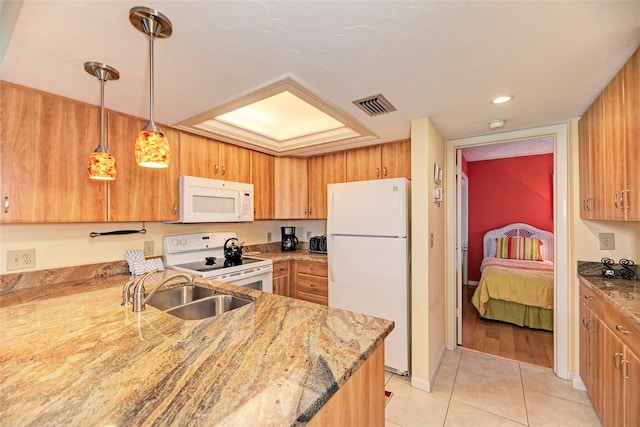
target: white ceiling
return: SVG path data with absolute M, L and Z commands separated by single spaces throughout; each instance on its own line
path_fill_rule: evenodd
M 148 117 L 148 39 L 129 23 L 129 9 L 135 5 L 156 8 L 173 22 L 172 37 L 155 41 L 155 118 L 158 123 L 174 124 L 289 76 L 359 121 L 381 137 L 370 144 L 409 138 L 411 119 L 429 116 L 445 140 L 490 133 L 486 122 L 496 118 L 508 119 L 502 132 L 562 122 L 581 115 L 640 44 L 640 1 L 338 1 L 92 1 L 24 1 L 10 40 L 6 43 L 8 13 L 3 16 L 3 43 L 6 47 L 0 68 L 0 79 L 99 105 L 99 82 L 83 70 L 84 61 L 95 60 L 111 65 L 120 71 L 120 80 L 106 83 L 105 107 L 144 118 Z M 381 92 L 398 110 L 379 117 L 367 117 L 351 101 Z M 504 105 L 490 105 L 491 98 L 506 94 L 514 96 L 514 100 Z

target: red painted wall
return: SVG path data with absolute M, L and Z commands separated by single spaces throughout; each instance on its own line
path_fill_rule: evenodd
M 540 155 L 472 162 L 467 163 L 469 182 L 469 208 L 468 241 L 469 245 L 468 260 L 468 280 L 477 281 L 480 277 L 480 266 L 483 256 L 483 236 L 489 230 L 501 227 L 510 223 L 521 222 L 529 224 L 535 227 L 553 232 L 553 154 Z

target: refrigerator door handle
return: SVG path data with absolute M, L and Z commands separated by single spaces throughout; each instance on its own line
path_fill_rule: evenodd
M 334 280 L 333 267 L 331 262 L 328 263 L 329 269 L 329 283 L 334 282 Z M 335 236 L 331 235 L 328 237 L 333 241 L 334 237 Z M 333 246 L 333 242 L 330 243 L 332 243 L 332 247 Z

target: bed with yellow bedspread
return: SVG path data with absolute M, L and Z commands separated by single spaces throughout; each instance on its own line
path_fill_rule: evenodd
M 553 261 L 529 261 L 488 257 L 483 260 L 481 267 L 481 278 L 471 301 L 483 318 L 507 322 L 521 326 L 552 331 L 553 325 L 554 292 Z

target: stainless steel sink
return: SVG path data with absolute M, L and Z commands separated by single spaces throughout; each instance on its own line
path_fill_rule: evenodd
M 224 313 L 252 303 L 252 301 L 247 299 L 237 297 L 230 295 L 214 295 L 209 297 L 185 304 L 166 310 L 165 312 L 186 320 L 197 320 L 220 315 Z
M 251 300 L 224 294 L 217 294 L 214 290 L 194 285 L 184 285 L 177 287 L 158 291 L 151 295 L 146 304 L 150 305 L 167 313 L 186 320 L 196 320 L 216 316 L 251 303 Z
M 186 285 L 158 291 L 152 295 L 146 303 L 163 311 L 204 298 L 213 296 L 216 291 L 209 289 L 193 285 Z

